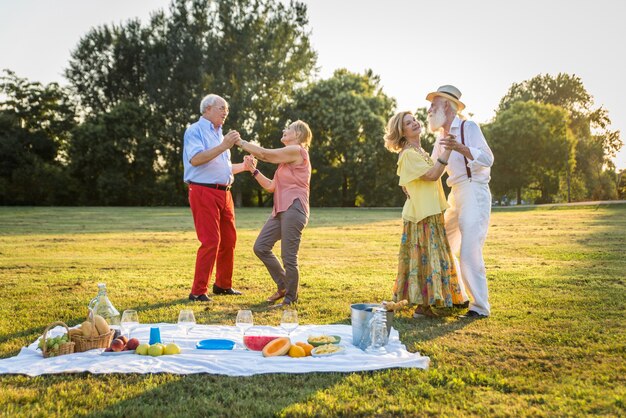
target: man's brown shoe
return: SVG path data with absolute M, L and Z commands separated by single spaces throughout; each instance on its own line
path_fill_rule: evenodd
M 269 302 L 274 302 L 281 299 L 285 296 L 286 292 L 286 289 L 281 289 L 283 290 L 279 290 L 269 297 L 268 297 L 266 301 Z

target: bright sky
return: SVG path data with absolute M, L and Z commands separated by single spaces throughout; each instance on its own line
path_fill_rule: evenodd
M 613 129 L 619 129 L 626 143 L 626 89 L 623 84 L 626 71 L 626 25 L 622 22 L 626 12 L 626 2 L 619 0 L 447 0 L 443 1 L 389 0 L 380 1 L 358 0 L 307 0 L 313 45 L 319 56 L 320 77 L 327 78 L 336 68 L 346 68 L 357 73 L 370 68 L 380 76 L 385 93 L 397 99 L 399 109 L 414 109 L 428 104 L 423 97 L 442 84 L 453 84 L 462 91 L 467 113 L 480 123 L 491 119 L 500 100 L 512 83 L 523 81 L 541 73 L 555 74 L 562 72 L 578 75 L 595 99 L 595 103 L 608 109 Z M 134 16 L 146 21 L 153 10 L 169 7 L 169 0 L 0 0 L 0 68 L 8 68 L 33 81 L 66 83 L 63 76 L 71 51 L 90 27 L 105 24 L 120 23 Z M 626 145 L 616 159 L 617 168 L 626 168 Z

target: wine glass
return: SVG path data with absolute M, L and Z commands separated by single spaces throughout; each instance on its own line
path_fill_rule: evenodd
M 251 327 L 253 326 L 253 313 L 249 310 L 239 310 L 237 314 L 236 321 L 236 326 L 241 330 L 243 335 Z
M 136 310 L 125 310 L 122 315 L 121 322 L 122 329 L 128 332 L 128 338 L 130 339 L 132 330 L 139 325 L 138 314 Z
M 280 326 L 287 332 L 289 336 L 293 330 L 295 330 L 298 326 L 298 316 L 296 310 L 285 310 L 282 315 Z
M 180 311 L 178 319 L 178 327 L 182 329 L 187 337 L 189 332 L 196 324 L 196 322 L 193 311 L 189 309 L 184 309 Z

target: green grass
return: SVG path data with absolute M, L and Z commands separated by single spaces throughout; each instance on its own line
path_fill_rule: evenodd
M 0 375 L 0 416 L 283 416 L 625 416 L 626 410 L 626 205 L 494 211 L 485 251 L 493 312 L 488 320 L 465 322 L 452 316 L 431 320 L 413 320 L 409 309 L 396 316 L 394 323 L 408 349 L 431 356 L 430 370 L 395 369 L 375 372 L 231 377 L 208 375 L 54 375 L 36 378 Z M 233 324 L 237 309 L 250 307 L 258 324 L 277 325 L 280 313 L 265 310 L 263 300 L 275 290 L 272 280 L 252 252 L 252 244 L 270 210 L 246 209 L 237 210 L 238 237 L 234 284 L 246 294 L 242 297 L 219 297 L 210 305 L 187 303 L 197 245 L 189 208 L 0 208 L 0 357 L 15 356 L 21 347 L 35 340 L 50 322 L 60 320 L 72 325 L 82 322 L 98 282 L 105 281 L 112 301 L 119 310 L 137 308 L 142 322 L 175 322 L 179 309 L 192 306 L 200 323 Z M 399 210 L 315 209 L 301 246 L 301 291 L 299 309 L 301 323 L 350 323 L 350 303 L 389 300 L 395 272 L 401 225 Z

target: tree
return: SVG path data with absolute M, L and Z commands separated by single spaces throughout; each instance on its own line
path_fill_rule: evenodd
M 624 200 L 622 199 L 626 199 L 626 169 L 621 169 L 617 174 L 617 180 L 616 182 L 618 186 L 617 191 L 618 189 L 618 198 Z
M 65 152 L 71 129 L 75 124 L 75 114 L 66 91 L 54 82 L 45 86 L 37 82 L 30 82 L 26 79 L 20 78 L 12 71 L 6 70 L 0 80 L 0 91 L 5 98 L 0 104 L 0 204 L 57 204 L 68 203 L 70 193 L 67 179 L 64 174 Z
M 69 171 L 79 186 L 77 194 L 77 203 L 93 205 L 97 204 L 112 205 L 146 205 L 164 201 L 161 191 L 157 183 L 157 174 L 153 168 L 157 161 L 157 143 L 154 138 L 146 134 L 151 123 L 150 114 L 146 109 L 133 102 L 121 102 L 111 110 L 90 118 L 74 130 L 74 137 L 68 152 L 70 159 Z
M 255 139 L 266 145 L 271 142 L 270 134 L 274 133 L 281 118 L 281 110 L 288 101 L 294 89 L 306 81 L 314 67 L 316 58 L 308 39 L 306 7 L 297 1 L 286 5 L 276 0 L 216 0 L 212 2 L 197 0 L 173 0 L 168 14 L 162 11 L 154 13 L 149 24 L 143 28 L 138 21 L 130 21 L 121 26 L 103 26 L 92 30 L 82 39 L 74 51 L 66 74 L 79 98 L 82 110 L 88 115 L 109 112 L 122 102 L 134 103 L 150 112 L 151 125 L 147 129 L 147 135 L 158 142 L 157 152 L 159 161 L 157 177 L 170 196 L 176 196 L 170 203 L 186 202 L 182 180 L 182 137 L 187 124 L 197 121 L 200 98 L 209 93 L 219 93 L 229 101 L 231 110 L 225 129 L 238 129 L 247 139 Z M 252 193 L 252 181 L 237 182 L 239 192 Z M 240 159 L 239 151 L 233 150 L 234 159 Z
M 579 184 L 584 183 L 586 188 L 585 197 L 590 198 L 595 195 L 600 195 L 604 198 L 610 198 L 611 192 L 598 194 L 598 190 L 604 190 L 602 183 L 606 185 L 606 181 L 602 180 L 604 167 L 613 168 L 613 164 L 611 160 L 622 145 L 619 131 L 611 131 L 609 127 L 611 122 L 608 115 L 608 111 L 602 107 L 595 108 L 593 98 L 586 90 L 580 78 L 574 75 L 560 73 L 556 76 L 547 75 L 540 75 L 520 83 L 514 83 L 500 102 L 498 113 L 511 107 L 514 103 L 532 100 L 541 103 L 556 105 L 566 109 L 569 115 L 569 126 L 573 134 L 577 138 L 576 159 L 576 169 L 572 171 L 567 185 L 574 181 Z
M 539 103 L 532 101 L 514 103 L 505 110 L 499 112 L 492 123 L 482 127 L 495 156 L 491 185 L 496 195 L 505 195 L 512 190 L 516 193 L 518 205 L 521 203 L 522 189 L 535 188 L 541 192 L 541 196 L 536 203 L 549 203 L 558 192 L 561 177 L 567 175 L 568 170 L 575 165 L 574 152 L 576 141 L 569 128 L 569 120 L 567 112 L 558 106 Z
M 391 115 L 396 103 L 382 92 L 379 77 L 368 71 L 361 75 L 342 69 L 336 71 L 331 78 L 313 83 L 295 93 L 295 104 L 290 110 L 291 119 L 301 119 L 309 123 L 314 135 L 310 153 L 313 170 L 311 185 L 311 203 L 318 206 L 395 206 L 401 204 L 403 196 L 397 184 L 396 169 L 397 156 L 387 151 L 382 144 L 386 122 Z

